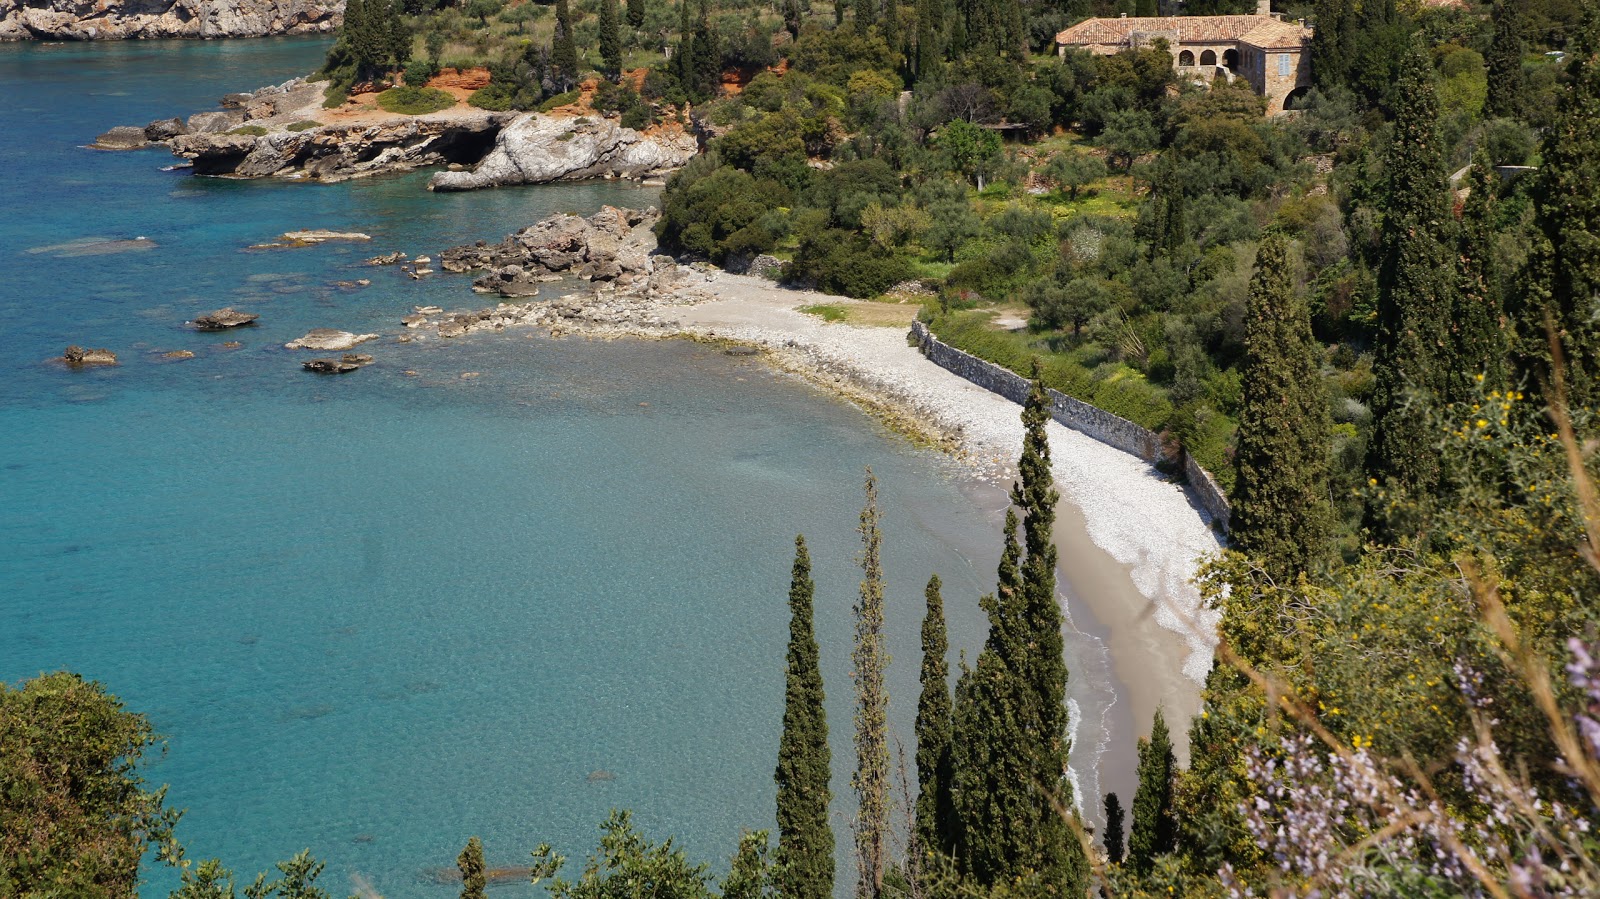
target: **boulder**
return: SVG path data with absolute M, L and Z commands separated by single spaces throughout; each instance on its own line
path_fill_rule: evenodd
M 195 352 L 188 350 L 177 350 L 161 354 L 163 359 L 178 360 L 183 360 L 195 358 Z
M 224 133 L 242 124 L 244 117 L 242 110 L 224 110 L 198 113 L 191 115 L 187 122 L 188 133 L 196 134 L 217 134 Z
M 307 371 L 320 374 L 342 374 L 357 370 L 361 366 L 353 363 L 330 359 L 315 359 L 302 362 L 303 368 Z
M 360 367 L 372 364 L 375 361 L 373 356 L 369 354 L 357 353 L 344 353 L 341 358 L 342 362 Z
M 146 140 L 154 142 L 166 141 L 188 132 L 188 127 L 181 118 L 174 117 L 170 119 L 152 121 L 143 129 Z
M 118 126 L 98 136 L 92 146 L 98 149 L 109 150 L 122 150 L 139 149 L 148 145 L 149 141 L 144 128 L 129 126 Z
M 302 337 L 284 345 L 288 349 L 309 349 L 327 351 L 341 351 L 348 350 L 362 343 L 379 338 L 377 334 L 359 334 L 335 329 L 319 328 L 312 330 Z
M 259 315 L 241 312 L 230 307 L 226 307 L 195 318 L 190 324 L 198 330 L 207 331 L 225 330 L 251 324 L 258 320 Z
M 71 345 L 66 348 L 61 359 L 70 366 L 75 367 L 102 365 L 114 365 L 119 364 L 116 355 L 108 349 L 88 349 L 75 345 Z
M 525 113 L 512 120 L 496 136 L 494 147 L 473 170 L 437 172 L 429 181 L 429 190 L 451 191 L 510 185 L 605 177 L 636 177 L 680 168 L 699 151 L 696 139 L 679 129 L 664 128 L 649 136 L 604 118 L 552 116 L 539 113 Z

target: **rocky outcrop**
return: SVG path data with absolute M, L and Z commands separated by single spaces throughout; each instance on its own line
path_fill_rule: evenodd
M 117 365 L 118 361 L 115 353 L 108 349 L 88 349 L 75 345 L 67 346 L 61 360 L 73 368 L 100 365 Z
M 145 128 L 130 126 L 117 126 L 98 136 L 91 146 L 96 149 L 109 150 L 127 150 L 143 148 L 149 144 Z
M 240 312 L 229 306 L 197 317 L 189 323 L 198 330 L 213 331 L 231 329 L 254 323 L 259 318 L 258 314 Z
M 348 350 L 364 342 L 377 339 L 379 334 L 359 334 L 335 329 L 319 328 L 310 331 L 305 336 L 285 344 L 286 349 L 309 349 L 327 351 L 341 351 Z
M 342 20 L 343 0 L 0 0 L 0 40 L 106 40 L 136 38 L 204 38 L 249 37 L 286 34 L 331 33 Z
M 401 117 L 387 122 L 324 125 L 293 131 L 271 127 L 265 135 L 206 132 L 191 118 L 190 125 L 195 132 L 179 136 L 168 142 L 174 154 L 192 160 L 196 175 L 220 175 L 255 178 L 266 177 L 306 178 L 331 182 L 480 158 L 501 128 L 507 114 L 485 113 L 444 117 Z
M 649 279 L 657 273 L 657 258 L 676 269 L 676 263 L 667 257 L 656 257 L 657 240 L 653 230 L 660 213 L 653 207 L 643 211 L 608 206 L 586 218 L 560 212 L 507 237 L 498 244 L 479 243 L 445 250 L 440 265 L 450 272 L 489 271 L 474 282 L 474 289 L 510 298 L 536 295 L 542 283 L 571 275 L 598 282 L 614 282 L 623 289 L 648 286 Z
M 594 117 L 569 118 L 527 112 L 515 118 L 499 132 L 492 150 L 470 171 L 436 173 L 428 184 L 430 190 L 445 191 L 604 177 L 641 178 L 680 168 L 698 152 L 696 138 L 675 127 L 644 133 L 623 127 L 615 121 Z

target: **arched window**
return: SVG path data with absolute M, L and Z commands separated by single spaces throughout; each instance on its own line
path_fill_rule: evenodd
M 1217 62 L 1216 53 L 1212 50 L 1208 49 L 1203 51 L 1200 57 L 1200 64 L 1204 66 L 1214 66 Z
M 1195 58 L 1193 52 L 1188 50 L 1184 50 L 1179 54 L 1178 65 L 1184 67 L 1192 67 L 1195 63 Z
M 1285 97 L 1284 104 L 1284 111 L 1301 109 L 1303 107 L 1306 95 L 1309 93 L 1310 87 L 1300 87 L 1292 91 Z
M 1238 69 L 1239 57 L 1237 50 L 1233 49 L 1228 49 L 1223 52 L 1222 64 L 1230 70 L 1234 70 Z

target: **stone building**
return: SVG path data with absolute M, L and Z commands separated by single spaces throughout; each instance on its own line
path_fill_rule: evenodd
M 1268 100 L 1267 115 L 1277 115 L 1293 107 L 1311 85 L 1309 45 L 1312 31 L 1303 21 L 1287 22 L 1270 12 L 1270 0 L 1259 0 L 1255 15 L 1090 18 L 1056 35 L 1057 51 L 1064 55 L 1069 47 L 1107 56 L 1130 48 L 1147 47 L 1158 39 L 1165 39 L 1179 77 L 1208 82 L 1219 73 L 1230 80 L 1241 77 Z

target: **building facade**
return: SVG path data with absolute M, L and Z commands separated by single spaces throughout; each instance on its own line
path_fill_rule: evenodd
M 1313 31 L 1302 21 L 1290 23 L 1270 13 L 1270 0 L 1260 0 L 1255 15 L 1093 18 L 1076 24 L 1055 36 L 1058 52 L 1064 55 L 1070 47 L 1108 56 L 1124 50 L 1149 46 L 1164 39 L 1179 77 L 1208 82 L 1219 74 L 1229 79 L 1242 78 L 1257 92 L 1268 99 L 1267 115 L 1277 115 L 1292 109 L 1311 84 L 1309 43 Z

